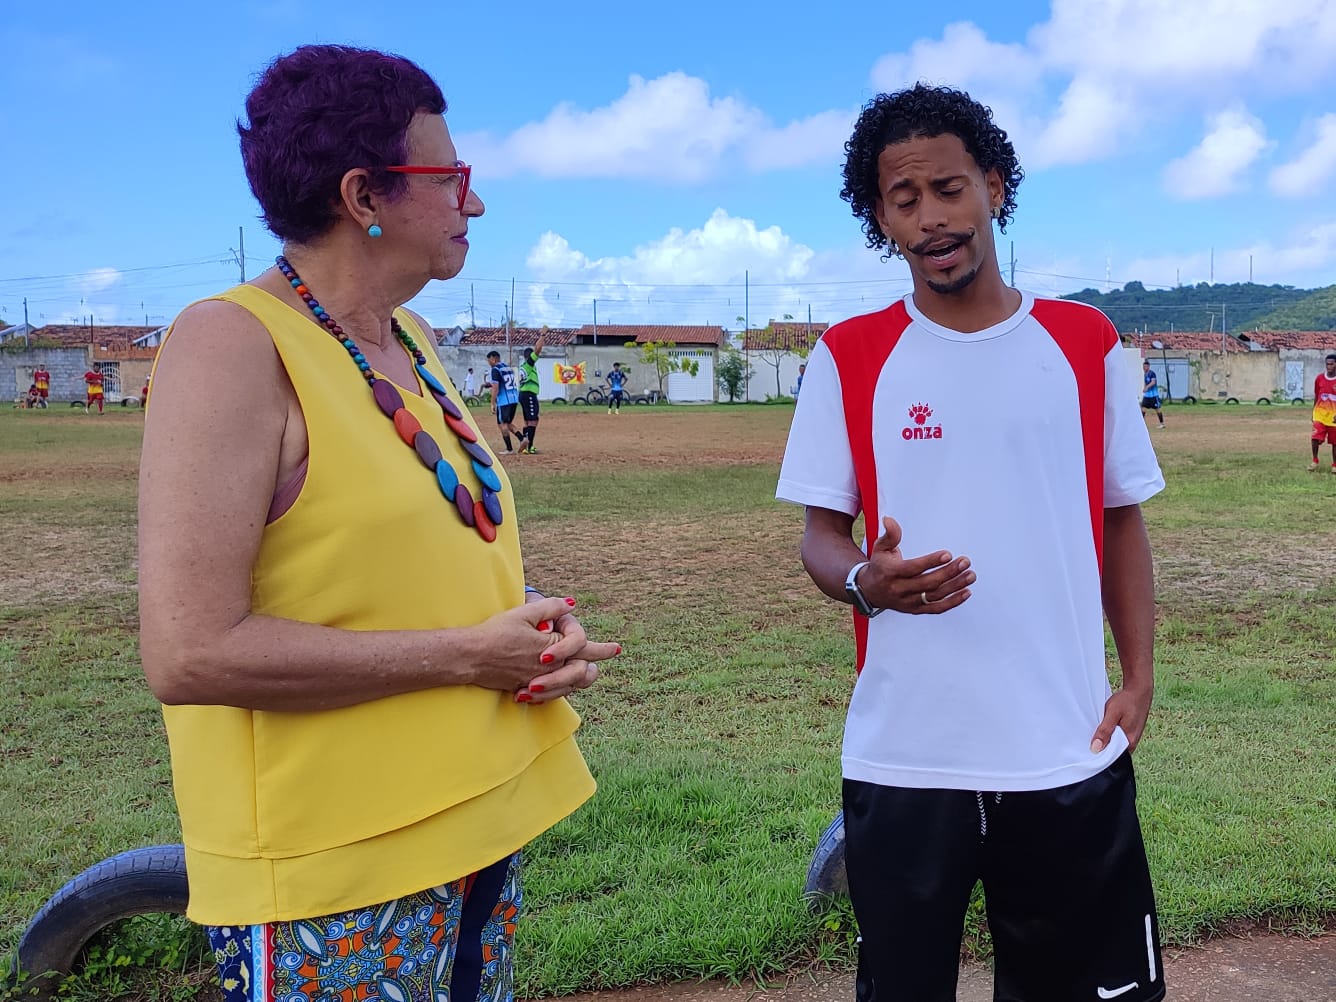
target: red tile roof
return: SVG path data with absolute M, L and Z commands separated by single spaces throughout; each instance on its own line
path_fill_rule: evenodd
M 744 350 L 749 351 L 775 350 L 785 352 L 792 352 L 811 348 L 828 327 L 827 323 L 814 323 L 783 321 L 777 322 L 772 320 L 766 328 L 747 330 L 744 339 Z
M 708 345 L 720 348 L 725 342 L 725 330 L 720 326 L 666 325 L 592 325 L 583 325 L 578 332 L 581 337 L 591 337 L 596 334 L 600 339 L 606 338 L 611 342 L 622 342 L 633 341 L 639 345 L 652 341 L 672 342 L 678 345 Z
M 461 345 L 505 345 L 507 341 L 507 329 L 503 327 L 490 327 L 488 328 L 474 328 L 466 332 L 461 340 Z M 544 333 L 541 328 L 515 327 L 510 330 L 509 343 L 513 346 L 530 346 L 535 344 L 540 334 Z M 550 347 L 561 347 L 570 345 L 578 332 L 572 328 L 549 328 L 546 332 L 545 344 Z
M 161 329 L 161 325 L 141 326 L 97 325 L 92 326 L 72 324 L 68 325 L 53 324 L 37 328 L 31 337 L 54 341 L 68 347 L 86 346 L 90 344 L 107 346 L 112 348 L 127 349 L 131 340 Z
M 1125 336 L 1145 354 L 1160 350 L 1153 346 L 1153 342 L 1158 341 L 1168 350 L 1187 351 L 1221 351 L 1223 345 L 1225 352 L 1248 352 L 1250 348 L 1233 336 L 1210 332 L 1176 332 L 1154 332 L 1147 334 L 1137 333 Z
M 1239 336 L 1271 350 L 1285 349 L 1304 350 L 1336 351 L 1336 332 L 1328 331 L 1247 331 Z

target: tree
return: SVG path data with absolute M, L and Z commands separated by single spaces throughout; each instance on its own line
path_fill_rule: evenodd
M 795 355 L 800 359 L 806 360 L 816 339 L 809 334 L 797 341 L 789 331 L 782 332 L 774 330 L 773 323 L 765 328 L 767 347 L 758 349 L 756 353 L 769 365 L 774 369 L 776 381 L 776 397 L 783 396 L 780 379 L 780 369 L 785 358 L 790 355 Z M 783 314 L 784 322 L 792 322 L 795 318 L 790 314 Z
M 731 347 L 725 347 L 720 357 L 716 371 L 716 381 L 720 389 L 728 394 L 729 402 L 734 402 L 744 390 L 744 385 L 751 373 L 741 352 Z
M 666 397 L 664 382 L 668 373 L 681 371 L 693 376 L 698 375 L 699 363 L 692 359 L 677 357 L 670 354 L 671 350 L 677 346 L 675 341 L 649 341 L 642 343 L 629 341 L 624 343 L 625 348 L 639 348 L 641 361 L 653 368 L 658 378 L 660 396 Z

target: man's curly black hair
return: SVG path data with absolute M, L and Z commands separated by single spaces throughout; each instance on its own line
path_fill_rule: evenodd
M 886 146 L 917 137 L 929 138 L 947 134 L 957 136 L 984 173 L 997 168 L 1003 182 L 1003 202 L 997 224 L 1003 233 L 1016 207 L 1015 193 L 1024 176 L 1006 132 L 993 122 L 991 110 L 961 91 L 947 87 L 932 87 L 919 83 L 910 88 L 890 94 L 879 94 L 863 108 L 849 141 L 845 144 L 846 158 L 841 198 L 849 202 L 855 216 L 861 220 L 869 249 L 886 248 L 887 256 L 899 255 L 899 248 L 882 233 L 875 214 L 879 195 L 878 158 Z

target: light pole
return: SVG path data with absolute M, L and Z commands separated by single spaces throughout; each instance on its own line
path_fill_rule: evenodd
M 1157 340 L 1152 341 L 1152 347 L 1161 350 L 1162 356 L 1162 363 L 1165 375 L 1165 379 L 1166 399 L 1172 400 L 1172 389 L 1167 362 L 1167 357 L 1164 342 Z

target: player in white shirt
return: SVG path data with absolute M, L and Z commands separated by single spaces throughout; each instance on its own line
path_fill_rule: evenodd
M 1139 505 L 1164 487 L 1148 434 L 1126 384 L 1118 334 L 1102 313 L 1082 304 L 1036 298 L 1005 286 L 996 258 L 992 225 L 1006 226 L 1022 175 L 1011 144 L 986 109 L 956 90 L 920 86 L 869 102 L 848 145 L 844 192 L 873 247 L 906 257 L 914 291 L 886 309 L 831 327 L 811 353 L 781 472 L 777 497 L 806 506 L 803 562 L 823 593 L 854 604 L 859 674 L 848 715 L 843 753 L 846 866 L 860 934 L 859 1002 L 954 1000 L 962 922 L 971 889 L 982 879 L 995 948 L 999 999 L 1155 1001 L 1164 995 L 1153 894 L 1138 824 L 1130 753 L 1141 736 L 1151 705 L 1154 607 L 1150 549 Z M 1112 693 L 1105 669 L 1103 616 L 1110 624 L 1122 666 L 1122 688 Z M 873 541 L 860 547 L 852 530 L 861 511 Z M 999 388 L 1029 386 L 1023 399 Z

